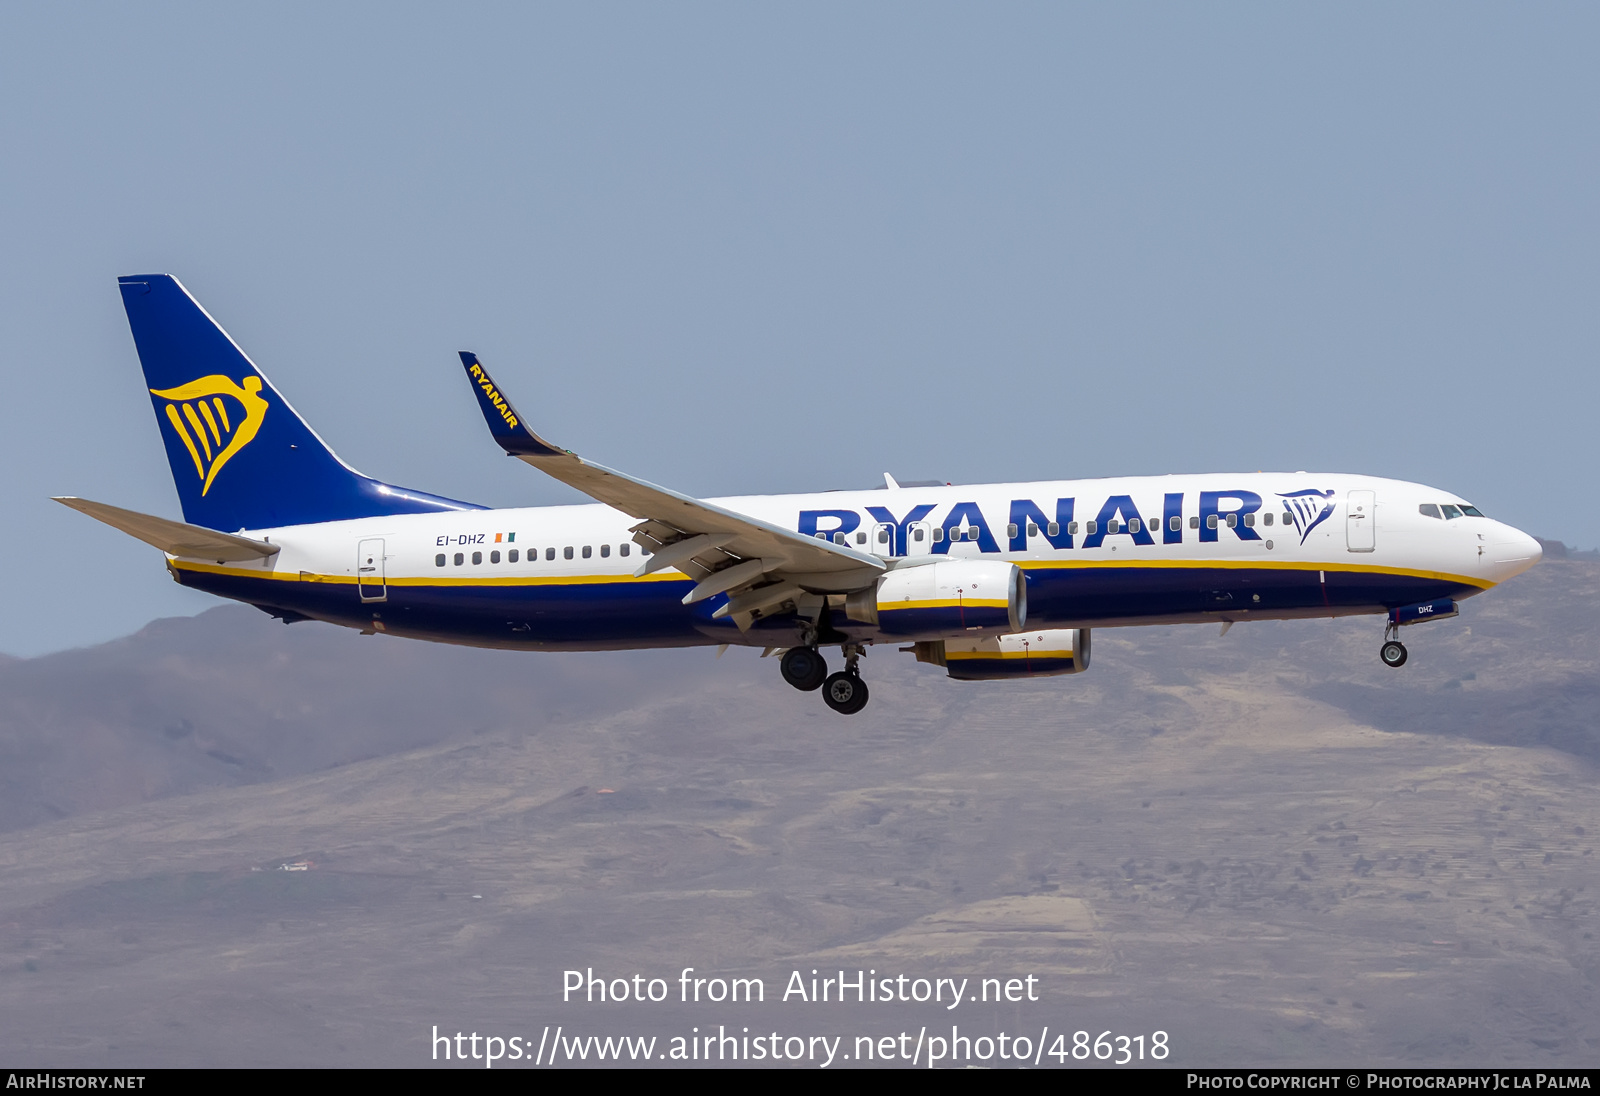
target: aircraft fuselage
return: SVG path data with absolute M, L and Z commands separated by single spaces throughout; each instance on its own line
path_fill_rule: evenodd
M 1377 614 L 1401 605 L 1471 596 L 1533 565 L 1541 554 L 1534 539 L 1486 516 L 1431 517 L 1422 508 L 1467 505 L 1451 493 L 1407 482 L 1342 474 L 1246 473 L 904 488 L 707 500 L 717 505 L 897 561 L 983 559 L 1015 563 L 1026 575 L 1028 628 L 1072 628 Z M 287 614 L 397 635 L 488 647 L 581 650 L 730 643 L 782 647 L 794 642 L 793 616 L 757 619 L 747 631 L 713 615 L 726 597 L 681 604 L 695 581 L 675 569 L 634 577 L 644 557 L 629 530 L 638 520 L 603 504 L 383 516 L 247 532 L 280 547 L 278 555 L 255 563 L 171 559 L 172 574 L 185 585 Z M 834 593 L 833 627 L 861 643 L 904 640 L 844 615 L 842 595 Z

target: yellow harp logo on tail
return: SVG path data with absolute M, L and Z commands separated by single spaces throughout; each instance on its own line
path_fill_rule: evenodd
M 247 376 L 240 385 L 224 375 L 211 375 L 168 390 L 150 390 L 153 395 L 169 401 L 165 406 L 165 414 L 193 460 L 198 475 L 203 482 L 202 497 L 206 494 L 223 466 L 255 437 L 268 410 L 268 401 L 259 395 L 263 380 L 257 376 Z

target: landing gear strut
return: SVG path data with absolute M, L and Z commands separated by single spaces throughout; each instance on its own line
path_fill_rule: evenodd
M 833 710 L 841 714 L 851 715 L 860 712 L 867 704 L 869 697 L 868 687 L 859 675 L 858 661 L 865 652 L 861 644 L 847 643 L 840 648 L 846 659 L 846 670 L 829 675 L 823 687 L 824 702 Z
M 1398 631 L 1398 625 L 1392 623 L 1385 629 L 1385 640 L 1380 649 L 1380 657 L 1384 664 L 1392 668 L 1399 668 L 1406 663 L 1408 655 L 1406 647 L 1397 639 Z
M 780 669 L 784 680 L 796 689 L 803 691 L 813 691 L 822 686 L 827 675 L 827 665 L 820 652 L 813 646 L 801 646 L 788 649 L 781 658 Z

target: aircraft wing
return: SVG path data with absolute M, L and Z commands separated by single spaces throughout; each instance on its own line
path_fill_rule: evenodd
M 783 592 L 841 592 L 864 587 L 887 568 L 886 560 L 842 545 L 804 536 L 795 531 L 688 496 L 588 461 L 553 445 L 533 433 L 472 352 L 459 353 L 493 437 L 506 452 L 614 508 L 642 520 L 633 529 L 635 541 L 653 552 L 636 573 L 643 574 L 673 566 L 699 581 L 684 601 L 689 604 L 722 592 L 733 596 L 727 611 L 738 617 L 783 603 Z
M 263 559 L 279 553 L 278 545 L 158 517 L 76 497 L 56 497 L 54 500 L 122 531 L 173 556 L 210 559 L 220 562 Z

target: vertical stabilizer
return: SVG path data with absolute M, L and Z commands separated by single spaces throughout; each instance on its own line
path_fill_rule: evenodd
M 170 274 L 120 277 L 119 284 L 186 521 L 224 532 L 392 514 L 478 509 L 475 505 L 381 483 L 346 466 L 299 416 L 226 333 Z

